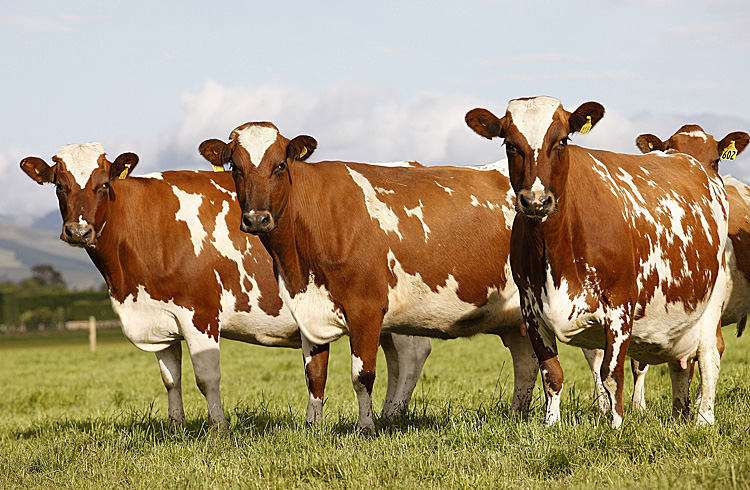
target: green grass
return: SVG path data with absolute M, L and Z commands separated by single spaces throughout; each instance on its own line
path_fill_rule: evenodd
M 538 387 L 529 421 L 512 420 L 509 409 L 513 375 L 509 353 L 495 337 L 433 342 L 433 355 L 428 359 L 408 416 L 393 422 L 378 420 L 376 437 L 355 434 L 356 401 L 349 377 L 349 346 L 345 339 L 332 347 L 324 424 L 316 429 L 303 428 L 306 397 L 300 351 L 257 347 L 229 341 L 222 342 L 222 392 L 230 430 L 213 437 L 206 423 L 206 404 L 195 385 L 186 351 L 183 386 L 188 427 L 186 434 L 170 434 L 166 427 L 166 395 L 153 354 L 141 352 L 124 340 L 119 331 L 100 332 L 97 353 L 89 352 L 86 332 L 0 337 L 0 370 L 3 381 L 0 402 L 0 488 L 419 488 L 582 488 L 750 488 L 750 338 L 734 338 L 730 327 L 717 397 L 717 425 L 707 429 L 671 421 L 671 390 L 667 366 L 652 366 L 647 379 L 648 410 L 643 414 L 627 412 L 622 430 L 614 431 L 597 415 L 591 378 L 581 352 L 561 346 L 566 385 L 562 403 L 563 423 L 551 429 L 541 426 L 543 399 Z M 385 387 L 385 364 L 381 354 L 375 400 L 381 406 Z

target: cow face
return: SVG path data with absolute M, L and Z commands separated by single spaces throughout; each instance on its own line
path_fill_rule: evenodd
M 199 148 L 200 153 L 215 166 L 230 164 L 237 191 L 237 198 L 242 210 L 241 231 L 254 234 L 266 234 L 276 229 L 287 204 L 293 179 L 290 169 L 294 162 L 307 159 L 313 152 L 318 144 L 311 136 L 298 136 L 291 141 L 281 135 L 273 124 L 266 122 L 251 122 L 238 127 L 230 133 L 230 142 L 226 143 L 215 139 L 204 141 Z
M 511 184 L 516 194 L 516 211 L 530 218 L 541 219 L 556 214 L 558 199 L 565 186 L 568 173 L 568 154 L 567 147 L 569 135 L 576 132 L 586 133 L 603 117 L 604 108 L 596 102 L 586 102 L 572 113 L 564 110 L 559 100 L 549 97 L 537 97 L 511 100 L 504 118 L 498 118 L 485 109 L 474 109 L 466 114 L 466 123 L 478 134 L 489 139 L 496 137 L 504 138 L 508 161 Z
M 637 147 L 644 153 L 652 151 L 673 151 L 690 155 L 694 157 L 706 167 L 718 172 L 719 163 L 721 159 L 732 160 L 744 150 L 750 142 L 750 136 L 744 132 L 734 132 L 727 135 L 722 140 L 717 142 L 712 136 L 704 132 L 699 125 L 685 125 L 667 140 L 663 142 L 653 134 L 642 134 L 636 140 Z
M 20 162 L 21 169 L 38 184 L 51 183 L 55 184 L 60 209 L 63 220 L 61 239 L 72 245 L 95 247 L 100 234 L 106 223 L 109 200 L 115 200 L 115 194 L 111 184 L 114 179 L 124 179 L 138 163 L 138 156 L 132 153 L 123 153 L 112 162 L 107 161 L 102 145 L 97 142 L 79 145 L 69 145 L 64 147 L 53 157 L 54 165 L 50 166 L 43 160 L 37 157 L 27 157 Z

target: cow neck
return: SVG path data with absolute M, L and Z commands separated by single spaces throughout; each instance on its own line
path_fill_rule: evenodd
M 282 276 L 292 296 L 306 288 L 310 280 L 310 274 L 316 272 L 317 252 L 313 242 L 314 223 L 326 222 L 320 219 L 317 199 L 330 184 L 326 184 L 325 179 L 317 167 L 319 163 L 294 162 L 290 167 L 292 183 L 288 202 L 282 214 L 277 217 L 277 228 L 268 234 L 260 236 L 262 243 L 273 259 L 277 276 Z
M 124 225 L 130 222 L 134 224 L 143 223 L 143 218 L 131 219 L 128 215 L 128 202 L 133 202 L 127 195 L 132 188 L 132 178 L 125 181 L 113 181 L 111 185 L 116 198 L 110 201 L 105 225 L 101 231 L 96 247 L 87 247 L 86 251 L 94 264 L 102 275 L 108 287 L 112 297 L 122 302 L 129 293 L 123 260 L 125 256 L 132 253 L 133 243 L 137 242 L 131 238 L 132 243 L 128 244 L 128 237 L 132 234 L 127 231 L 133 228 Z

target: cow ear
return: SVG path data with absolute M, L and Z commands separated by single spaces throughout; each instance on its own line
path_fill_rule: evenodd
M 503 124 L 503 120 L 498 118 L 487 109 L 480 108 L 476 108 L 469 111 L 465 117 L 465 121 L 470 128 L 478 134 L 488 139 L 496 137 L 504 138 Z
M 750 136 L 744 132 L 733 132 L 724 137 L 717 145 L 718 151 L 722 160 L 733 160 L 747 147 L 750 142 Z
M 636 138 L 636 145 L 643 154 L 648 153 L 652 151 L 666 151 L 666 143 L 662 142 L 659 138 L 652 134 L 642 134 Z
M 202 156 L 211 163 L 215 171 L 223 171 L 225 165 L 229 160 L 231 154 L 229 150 L 229 145 L 221 140 L 215 139 L 210 139 L 203 142 L 199 145 L 199 151 Z
M 39 184 L 50 183 L 54 182 L 55 174 L 54 166 L 50 167 L 45 161 L 37 157 L 25 157 L 20 163 L 21 169 L 31 178 Z
M 307 159 L 317 148 L 317 141 L 313 137 L 305 135 L 300 135 L 291 140 L 287 145 L 286 152 L 287 159 L 303 161 Z
M 580 106 L 569 116 L 570 134 L 577 132 L 581 134 L 586 134 L 603 118 L 605 110 L 603 106 L 596 102 L 586 102 Z
M 119 179 L 124 179 L 129 175 L 139 162 L 139 158 L 135 153 L 127 152 L 119 155 L 110 166 L 109 176 L 110 180 Z

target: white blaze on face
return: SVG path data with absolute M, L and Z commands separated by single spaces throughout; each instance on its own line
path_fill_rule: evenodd
M 545 189 L 538 176 L 537 176 L 533 184 L 532 183 L 531 191 L 536 192 L 543 192 L 544 190 Z
M 697 138 L 701 138 L 704 142 L 707 141 L 707 137 L 705 133 L 701 131 L 692 131 L 690 132 L 683 132 L 678 134 L 683 135 L 685 135 L 689 137 Z
M 196 257 L 201 251 L 203 246 L 202 244 L 207 235 L 199 218 L 199 209 L 203 199 L 202 195 L 185 192 L 173 185 L 172 188 L 174 193 L 178 199 L 180 204 L 180 208 L 175 216 L 176 220 L 183 221 L 187 224 Z
M 511 100 L 508 107 L 508 112 L 511 116 L 513 123 L 519 131 L 526 139 L 529 145 L 534 152 L 534 160 L 536 161 L 538 156 L 538 152 L 541 148 L 547 131 L 553 121 L 553 117 L 556 111 L 561 104 L 558 99 L 543 96 L 525 100 Z
M 99 157 L 105 153 L 103 146 L 99 143 L 88 143 L 77 145 L 68 145 L 61 148 L 56 156 L 64 162 L 67 169 L 71 174 L 77 184 L 83 189 L 88 181 L 92 173 L 98 166 Z
M 268 148 L 277 140 L 278 132 L 275 128 L 257 125 L 253 125 L 239 131 L 235 131 L 236 139 L 241 146 L 249 153 L 253 165 L 257 167 L 261 162 Z
M 382 201 L 378 198 L 376 190 L 365 176 L 348 167 L 346 167 L 355 183 L 362 189 L 365 197 L 365 204 L 371 219 L 376 219 L 379 223 L 380 227 L 383 231 L 396 233 L 400 240 L 403 238 L 398 228 L 399 220 L 396 214 Z

